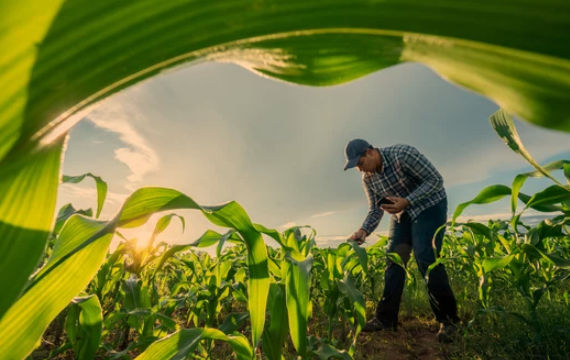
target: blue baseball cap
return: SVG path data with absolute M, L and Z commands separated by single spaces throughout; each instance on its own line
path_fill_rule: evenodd
M 344 167 L 344 170 L 350 169 L 355 167 L 358 163 L 361 157 L 367 148 L 372 148 L 372 146 L 366 141 L 362 139 L 354 139 L 349 141 L 345 148 L 345 153 L 346 163 Z

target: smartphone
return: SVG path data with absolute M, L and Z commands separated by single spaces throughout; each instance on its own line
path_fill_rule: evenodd
M 378 205 L 387 204 L 393 204 L 395 203 L 385 198 L 381 198 L 378 203 Z

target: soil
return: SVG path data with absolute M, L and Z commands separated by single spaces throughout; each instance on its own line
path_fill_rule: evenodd
M 452 344 L 448 345 L 437 342 L 436 336 L 439 329 L 438 324 L 434 321 L 428 321 L 415 318 L 409 318 L 405 319 L 401 319 L 397 332 L 362 333 L 359 337 L 355 355 L 355 360 L 365 359 L 370 360 L 407 360 L 411 359 L 424 360 L 445 360 L 450 359 L 449 354 L 449 348 L 453 346 Z

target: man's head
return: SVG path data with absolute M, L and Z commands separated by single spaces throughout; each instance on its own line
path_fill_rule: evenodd
M 378 160 L 373 147 L 366 141 L 361 139 L 353 139 L 345 146 L 345 153 L 346 163 L 344 169 L 345 170 L 355 167 L 362 172 L 373 172 L 378 166 Z

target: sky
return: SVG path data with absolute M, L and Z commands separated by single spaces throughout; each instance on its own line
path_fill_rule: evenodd
M 533 170 L 526 161 L 507 147 L 494 131 L 487 118 L 499 107 L 486 98 L 445 81 L 427 67 L 414 63 L 401 64 L 344 84 L 331 87 L 312 87 L 296 85 L 262 77 L 236 65 L 224 63 L 208 63 L 169 71 L 123 91 L 92 107 L 82 121 L 71 130 L 62 173 L 76 176 L 91 171 L 109 183 L 109 194 L 101 218 L 110 219 L 118 210 L 123 200 L 136 189 L 147 186 L 167 187 L 181 191 L 202 205 L 212 205 L 234 200 L 243 205 L 253 222 L 281 230 L 294 225 L 309 225 L 317 231 L 317 243 L 321 246 L 337 246 L 361 226 L 368 211 L 360 173 L 355 169 L 343 171 L 345 146 L 352 138 L 361 138 L 378 148 L 400 143 L 414 146 L 428 158 L 442 174 L 449 201 L 449 217 L 458 204 L 472 199 L 486 186 L 497 184 L 511 185 L 516 174 Z M 537 127 L 523 121 L 515 121 L 524 145 L 540 164 L 561 159 L 570 159 L 570 142 L 567 134 Z M 159 240 L 180 244 L 193 242 L 208 229 L 224 230 L 209 223 L 198 210 L 176 211 L 187 219 L 185 232 L 175 221 Z M 58 196 L 58 207 L 70 202 L 77 208 L 96 207 L 95 183 L 87 178 L 82 184 L 62 184 Z M 509 218 L 510 204 L 508 198 L 495 203 L 468 207 L 462 220 L 484 221 L 490 218 Z M 529 179 L 521 191 L 531 195 L 553 183 L 545 179 Z M 148 224 L 127 234 L 142 237 L 151 232 L 159 216 L 154 216 Z M 389 213 L 385 215 L 375 232 L 385 235 L 389 224 Z M 373 244 L 377 239 L 372 235 L 367 242 Z

